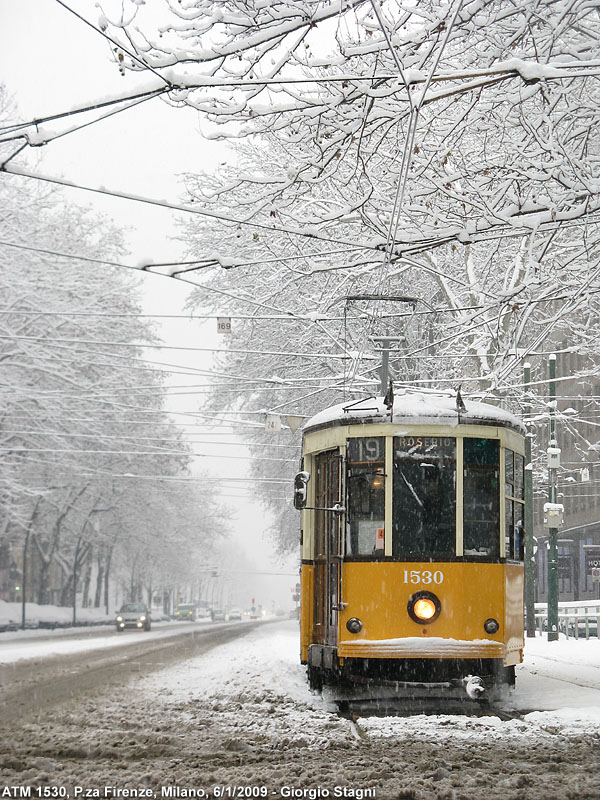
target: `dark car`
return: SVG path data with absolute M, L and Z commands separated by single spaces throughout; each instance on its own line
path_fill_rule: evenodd
M 175 616 L 176 620 L 192 621 L 196 621 L 196 606 L 193 604 L 180 604 L 176 607 Z
M 236 608 L 232 608 L 229 612 L 228 617 L 229 621 L 240 620 L 241 622 L 242 618 L 242 613 L 240 609 Z
M 218 621 L 225 621 L 225 614 L 224 610 L 220 609 L 212 609 L 211 613 L 211 617 L 213 622 Z
M 146 631 L 151 630 L 151 617 L 147 606 L 141 603 L 129 603 L 122 605 L 116 617 L 116 630 L 121 631 L 127 628 L 133 628 Z

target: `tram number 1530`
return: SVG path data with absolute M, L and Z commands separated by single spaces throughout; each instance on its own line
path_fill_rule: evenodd
M 443 573 L 439 570 L 432 572 L 428 570 L 404 570 L 404 583 L 406 584 L 410 583 L 415 585 L 420 584 L 428 585 L 432 583 L 438 585 L 442 583 L 444 579 Z

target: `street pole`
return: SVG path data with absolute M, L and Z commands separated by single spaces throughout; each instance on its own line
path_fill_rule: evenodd
M 23 563 L 21 587 L 21 627 L 24 631 L 26 627 L 26 598 L 28 574 L 27 569 L 27 565 L 28 545 L 31 527 L 27 527 L 23 549 Z
M 382 350 L 382 358 L 380 376 L 380 388 L 381 396 L 384 398 L 388 390 L 389 377 L 389 356 L 391 343 L 390 339 L 385 338 L 381 340 Z
M 531 430 L 528 429 L 525 441 L 525 471 L 524 476 L 525 510 L 524 522 L 525 528 L 525 543 L 524 552 L 526 631 L 527 638 L 535 638 L 536 633 L 535 610 L 535 569 L 533 543 L 533 487 Z M 532 412 L 532 407 L 529 395 L 531 378 L 531 364 L 527 361 L 524 365 L 524 384 L 526 399 L 524 407 L 525 417 L 530 416 Z
M 557 460 L 559 452 L 557 447 L 555 425 L 556 401 L 556 355 L 552 354 L 549 358 L 549 399 L 550 421 L 550 446 L 548 450 L 548 504 L 546 514 L 548 522 L 548 607 L 547 614 L 548 626 L 547 637 L 548 641 L 558 641 L 558 548 L 557 544 L 558 532 L 556 501 Z

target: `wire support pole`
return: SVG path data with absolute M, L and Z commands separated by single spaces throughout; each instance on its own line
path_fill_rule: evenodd
M 554 527 L 555 522 L 550 522 L 548 530 L 548 628 L 547 637 L 548 641 L 558 641 L 558 546 L 558 527 Z M 553 508 L 556 504 L 557 492 L 557 470 L 550 451 L 557 449 L 555 416 L 556 412 L 556 355 L 549 356 L 549 399 L 550 421 L 550 439 L 548 477 L 548 489 L 549 507 L 547 513 L 549 521 L 554 519 Z
M 528 429 L 525 441 L 525 470 L 524 477 L 525 511 L 524 521 L 525 525 L 525 539 L 524 554 L 525 568 L 525 590 L 526 634 L 528 638 L 535 638 L 536 634 L 535 607 L 535 566 L 533 544 L 533 485 L 532 460 L 532 432 Z M 524 367 L 524 385 L 526 400 L 524 406 L 525 418 L 530 419 L 533 410 L 530 395 L 531 374 L 530 362 L 525 362 Z

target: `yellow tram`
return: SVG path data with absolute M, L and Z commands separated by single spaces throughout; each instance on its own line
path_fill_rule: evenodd
M 523 616 L 524 425 L 514 416 L 494 406 L 436 393 L 409 392 L 396 396 L 389 408 L 381 398 L 334 406 L 315 415 L 304 426 L 301 472 L 296 476 L 295 505 L 301 509 L 301 661 L 307 664 L 309 684 L 316 689 L 326 684 L 344 687 L 392 687 L 395 696 L 486 699 L 499 684 L 514 684 L 514 668 L 524 653 Z

